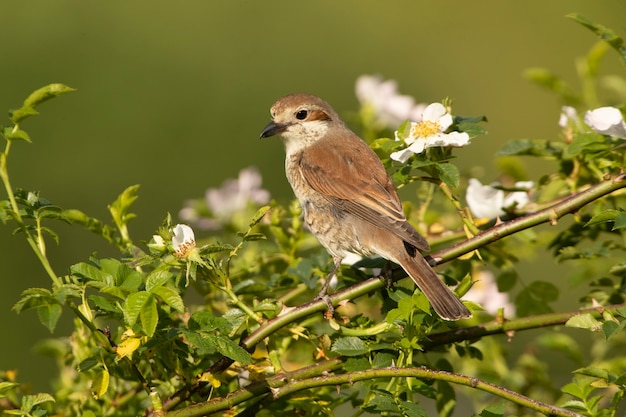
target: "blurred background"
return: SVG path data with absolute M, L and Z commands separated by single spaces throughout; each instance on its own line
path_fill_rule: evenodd
M 6 1 L 0 5 L 0 37 L 4 43 L 0 79 L 0 112 L 17 107 L 32 90 L 55 81 L 78 89 L 39 107 L 41 115 L 26 121 L 23 126 L 34 142 L 13 145 L 9 165 L 13 186 L 37 191 L 62 208 L 76 208 L 108 222 L 107 207 L 127 185 L 142 184 L 131 229 L 135 241 L 148 240 L 169 211 L 175 216 L 186 199 L 203 197 L 206 187 L 216 187 L 248 165 L 258 167 L 272 196 L 283 201 L 293 198 L 283 172 L 283 148 L 279 140 L 259 141 L 259 133 L 269 120 L 269 107 L 277 97 L 293 92 L 310 92 L 325 98 L 349 122 L 354 122 L 358 104 L 353 92 L 356 78 L 363 74 L 375 74 L 398 80 L 400 93 L 413 95 L 418 102 L 434 102 L 446 97 L 454 99 L 455 114 L 488 116 L 488 134 L 457 153 L 459 166 L 467 173 L 473 166 L 483 168 L 471 171 L 487 184 L 497 177 L 494 153 L 508 140 L 516 138 L 557 138 L 560 104 L 556 98 L 523 79 L 524 69 L 537 66 L 549 68 L 577 87 L 575 59 L 584 55 L 597 40 L 594 35 L 563 15 L 576 11 L 626 36 L 626 3 L 622 0 L 590 1 L 459 2 L 395 1 L 311 1 L 307 2 L 236 0 L 226 2 L 190 1 L 176 3 L 163 1 L 95 2 L 57 0 L 32 2 Z M 25 288 L 50 286 L 49 280 L 22 237 L 11 235 L 12 225 L 0 225 L 1 290 L 0 295 L 0 369 L 19 369 L 19 381 L 33 381 L 35 390 L 47 390 L 55 369 L 54 362 L 32 351 L 37 342 L 50 336 L 32 311 L 17 315 L 11 309 Z M 78 227 L 54 224 L 61 237 L 60 247 L 50 242 L 49 254 L 58 273 L 65 274 L 71 264 L 87 259 L 95 251 L 101 258 L 117 252 Z M 624 73 L 615 53 L 605 56 L 602 73 Z M 68 312 L 53 336 L 68 335 Z M 529 180 L 536 180 L 543 172 L 530 168 Z

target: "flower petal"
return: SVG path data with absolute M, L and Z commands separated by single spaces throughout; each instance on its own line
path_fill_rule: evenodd
M 444 106 L 440 103 L 432 103 L 425 108 L 421 118 L 425 121 L 439 122 L 437 121 L 446 114 L 446 110 Z
M 584 118 L 585 121 L 592 129 L 601 134 L 607 135 L 623 139 L 626 139 L 626 124 L 624 121 L 622 113 L 619 109 L 612 107 L 603 107 L 588 111 L 587 111 Z

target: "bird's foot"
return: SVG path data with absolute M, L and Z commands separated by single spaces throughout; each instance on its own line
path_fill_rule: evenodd
M 325 284 L 322 289 L 314 299 L 314 301 L 320 300 L 324 302 L 327 307 L 327 311 L 324 312 L 324 318 L 328 320 L 332 319 L 334 314 L 334 307 L 331 299 L 328 293 L 327 294 L 328 285 Z

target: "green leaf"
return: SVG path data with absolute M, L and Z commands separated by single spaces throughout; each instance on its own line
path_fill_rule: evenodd
M 156 269 L 149 274 L 146 279 L 146 291 L 151 292 L 154 288 L 159 287 L 171 280 L 175 276 L 169 270 L 165 269 Z
M 159 286 L 152 289 L 151 293 L 156 294 L 158 297 L 175 310 L 180 313 L 184 312 L 185 308 L 183 300 L 179 293 L 172 288 L 163 286 Z
M 257 210 L 257 211 L 251 220 L 249 224 L 250 228 L 254 226 L 262 220 L 265 215 L 271 208 L 271 206 L 267 205 L 269 206 L 264 206 Z
M 566 323 L 566 327 L 573 327 L 578 328 L 587 329 L 594 332 L 602 330 L 602 324 L 590 314 L 581 314 L 571 317 Z
M 42 305 L 37 308 L 37 312 L 39 319 L 42 324 L 48 328 L 51 333 L 53 332 L 60 317 L 62 312 L 62 306 L 57 303 L 49 303 L 51 304 Z
M 134 293 L 130 294 L 126 300 L 123 310 L 126 324 L 132 327 L 136 323 L 143 308 L 147 301 L 151 296 L 150 294 L 144 291 Z
M 240 346 L 230 339 L 219 335 L 212 335 L 207 335 L 209 341 L 215 348 L 218 352 L 227 357 L 244 365 L 252 363 L 252 358 L 249 352 L 248 352 Z
M 24 107 L 35 107 L 40 104 L 50 99 L 63 94 L 70 92 L 75 91 L 75 89 L 60 83 L 53 83 L 40 88 L 36 90 L 28 96 L 24 102 Z
M 615 218 L 613 227 L 612 229 L 613 231 L 618 229 L 625 228 L 626 226 L 626 212 L 620 212 Z
M 609 222 L 613 222 L 620 213 L 624 212 L 620 210 L 609 209 L 600 212 L 595 215 L 584 225 L 585 227 L 600 223 Z
M 223 333 L 229 333 L 233 327 L 232 323 L 239 320 L 233 316 L 236 314 L 239 316 L 244 314 L 244 313 L 235 309 L 230 309 L 225 317 L 217 317 L 208 311 L 199 311 L 193 314 L 189 319 L 188 326 L 190 330 L 198 330 L 211 331 L 216 330 Z
M 618 333 L 620 333 L 622 329 L 623 331 L 623 326 L 622 326 L 614 321 L 610 320 L 603 322 L 602 325 L 602 329 L 604 333 L 606 340 Z
M 252 241 L 265 240 L 267 239 L 265 235 L 261 233 L 248 233 L 244 236 L 244 240 L 247 241 Z
M 496 404 L 489 406 L 482 410 L 479 414 L 475 415 L 477 417 L 500 417 L 504 415 L 506 408 L 506 404 L 505 402 L 501 402 Z
M 398 407 L 403 416 L 410 417 L 428 417 L 427 412 L 419 404 L 407 401 L 400 401 Z
M 457 188 L 459 184 L 460 178 L 460 173 L 457 167 L 450 163 L 437 163 L 435 166 L 439 174 L 440 179 L 447 185 L 451 188 Z
M 524 76 L 525 78 L 539 86 L 544 88 L 549 91 L 555 93 L 563 99 L 567 104 L 574 105 L 580 103 L 581 101 L 580 97 L 569 87 L 565 81 L 548 70 L 543 68 L 530 68 L 525 71 Z
M 601 39 L 606 42 L 619 53 L 622 59 L 622 63 L 626 66 L 626 47 L 624 44 L 624 40 L 612 30 L 600 24 L 595 23 L 586 17 L 578 13 L 573 13 L 566 15 L 566 17 L 574 20 L 590 30 L 594 33 Z
M 5 127 L 2 132 L 2 136 L 7 140 L 22 140 L 27 142 L 31 142 L 31 140 L 28 134 L 24 131 L 20 129 L 14 130 L 10 127 Z
M 85 372 L 91 369 L 101 363 L 101 359 L 96 356 L 92 356 L 82 361 L 78 364 L 77 368 L 79 372 Z
M 27 106 L 22 106 L 21 108 L 14 110 L 9 111 L 9 115 L 11 119 L 14 124 L 18 124 L 22 120 L 28 117 L 39 114 L 33 107 Z
M 337 339 L 333 344 L 331 350 L 343 356 L 359 356 L 368 352 L 367 347 L 363 340 L 362 340 L 357 337 L 350 336 Z
M 97 372 L 92 382 L 91 390 L 92 394 L 96 399 L 100 398 L 105 395 L 109 385 L 110 375 L 108 370 L 105 368 Z
M 115 223 L 118 228 L 123 228 L 129 221 L 135 217 L 135 214 L 129 212 L 130 208 L 137 198 L 137 193 L 140 185 L 134 185 L 126 188 L 111 205 L 108 206 L 110 212 Z
M 153 296 L 149 296 L 146 301 L 141 308 L 140 313 L 140 318 L 143 330 L 146 335 L 152 337 L 156 329 L 158 322 L 158 311 L 156 301 Z

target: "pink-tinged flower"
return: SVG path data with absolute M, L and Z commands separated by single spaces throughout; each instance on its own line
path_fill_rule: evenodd
M 626 124 L 620 110 L 613 107 L 603 107 L 587 111 L 584 117 L 585 123 L 598 133 L 622 139 L 626 139 Z
M 520 208 L 528 204 L 529 200 L 528 192 L 534 185 L 533 181 L 519 182 L 515 182 L 515 187 L 519 189 L 524 189 L 527 191 L 515 191 L 507 194 L 503 190 L 498 188 L 500 184 L 496 182 L 489 185 L 484 185 L 477 179 L 471 177 L 466 193 L 466 201 L 472 214 L 477 218 L 493 219 L 504 215 L 507 209 L 516 208 Z
M 493 315 L 497 314 L 499 309 L 502 308 L 507 316 L 515 316 L 515 308 L 509 299 L 508 294 L 499 292 L 497 286 L 493 273 L 487 270 L 480 270 L 473 273 L 473 277 L 474 283 L 472 287 L 463 297 L 464 300 L 472 301 L 482 306 L 488 312 Z
M 210 188 L 206 191 L 204 200 L 188 200 L 184 208 L 180 210 L 179 217 L 184 221 L 192 224 L 199 229 L 208 230 L 216 230 L 221 228 L 232 219 L 233 215 L 246 209 L 250 205 L 263 205 L 268 203 L 270 199 L 270 193 L 266 190 L 261 188 L 262 178 L 259 172 L 254 168 L 247 168 L 240 171 L 237 179 L 227 179 L 220 188 Z
M 447 133 L 444 132 L 453 124 L 453 117 L 441 103 L 434 103 L 427 106 L 422 113 L 421 121 L 417 122 L 411 122 L 408 137 L 400 138 L 397 130 L 395 133 L 396 140 L 402 140 L 409 146 L 401 151 L 394 152 L 390 155 L 391 159 L 404 163 L 408 160 L 411 155 L 422 153 L 426 148 L 435 147 L 461 147 L 469 144 L 470 137 L 467 133 L 454 131 Z
M 416 103 L 413 97 L 399 94 L 396 80 L 383 80 L 381 77 L 369 75 L 362 75 L 357 79 L 355 89 L 356 96 L 362 106 L 371 106 L 377 120 L 386 127 L 395 128 L 406 120 L 417 121 L 421 120 L 421 115 L 426 105 Z

